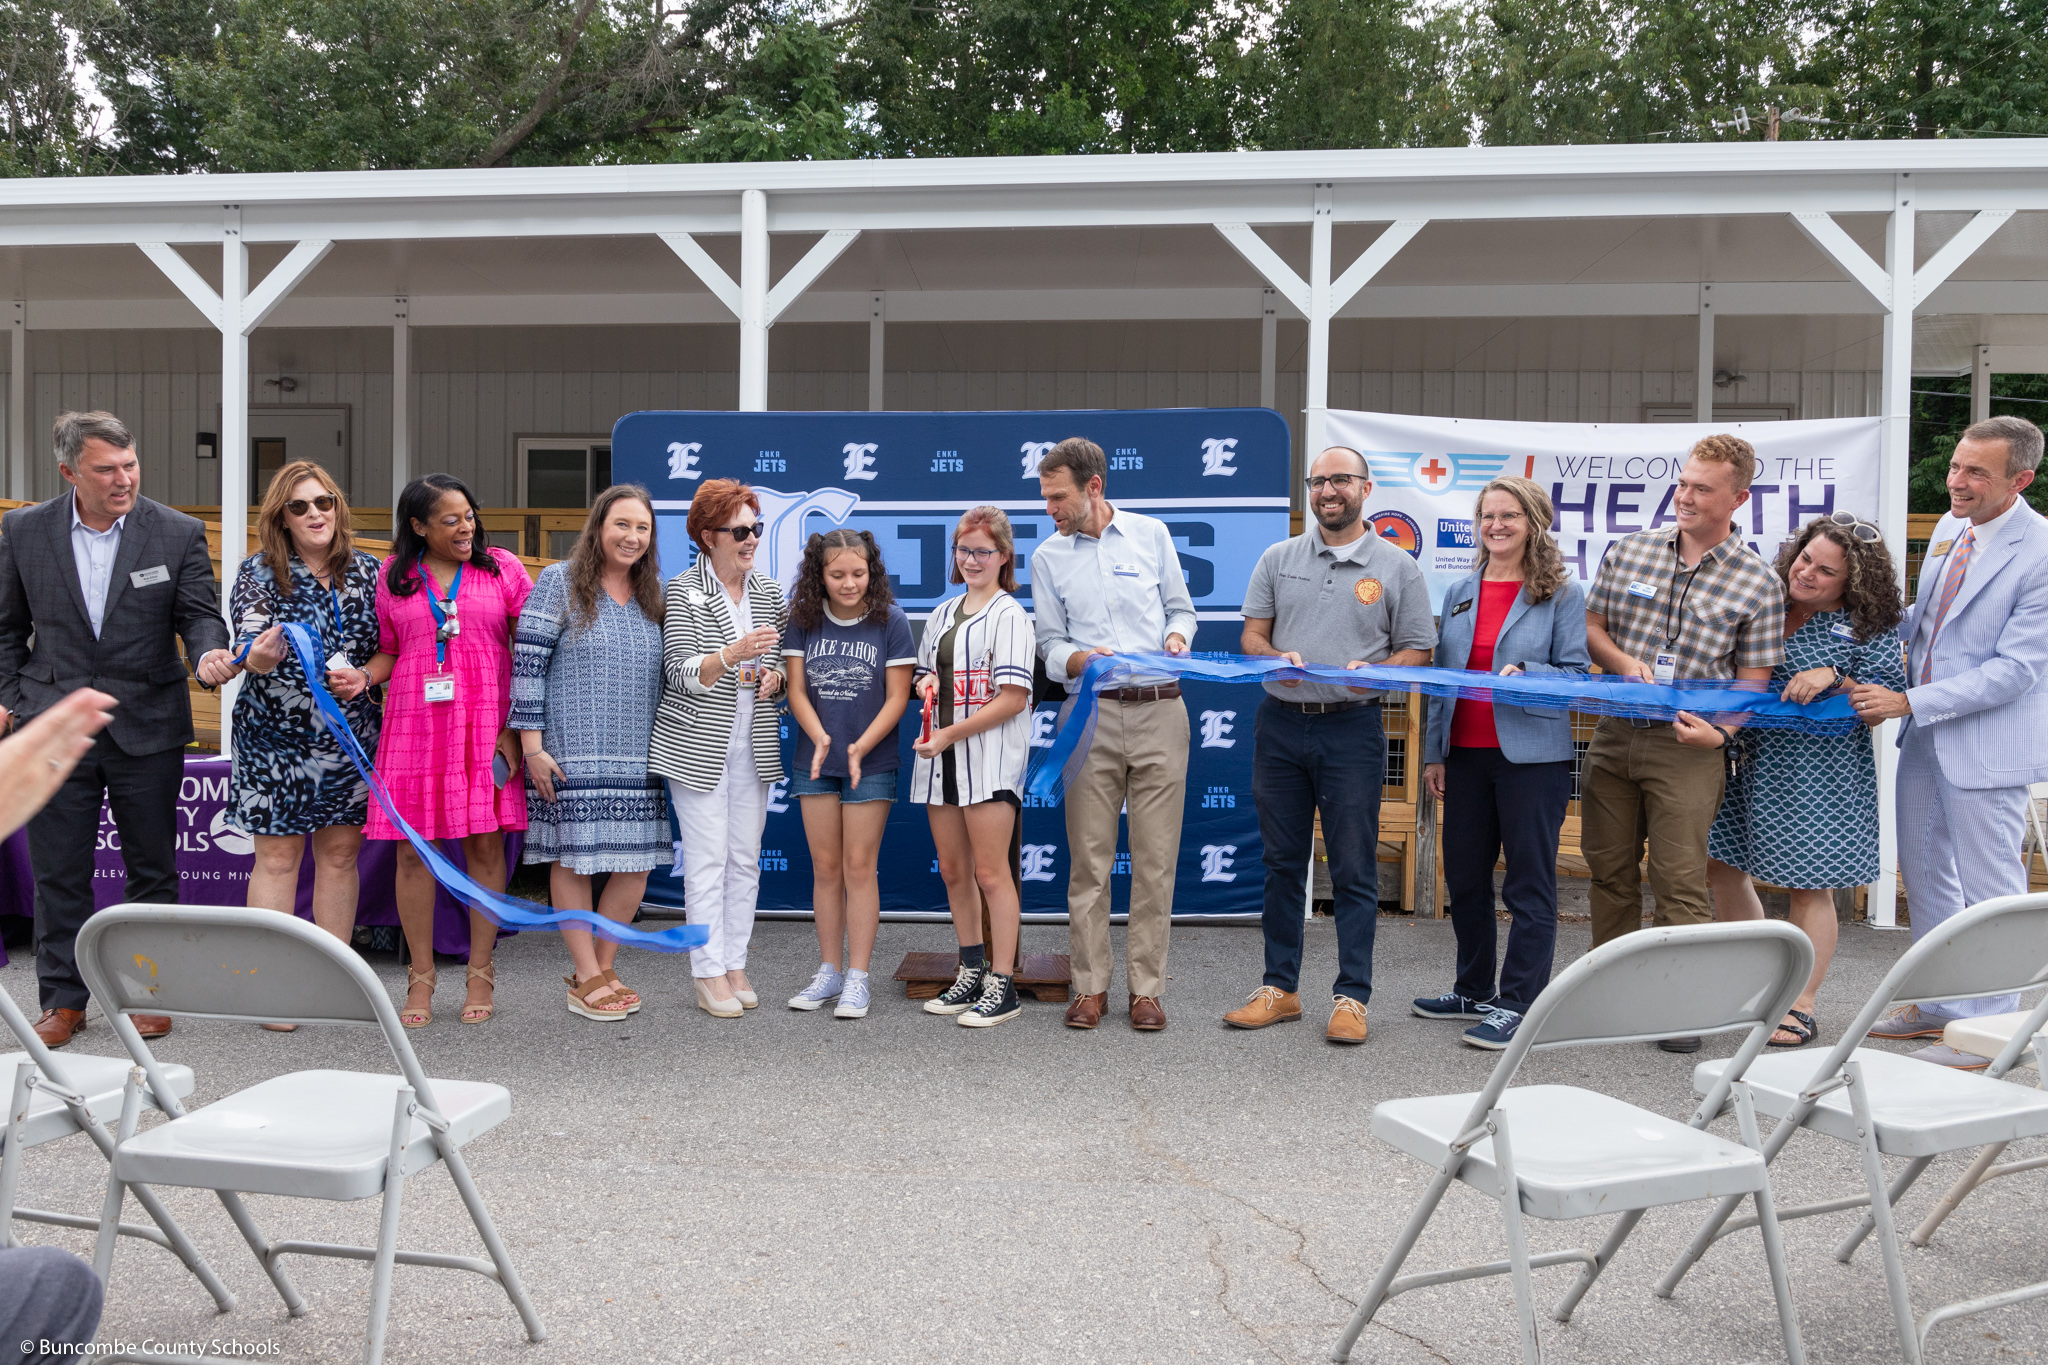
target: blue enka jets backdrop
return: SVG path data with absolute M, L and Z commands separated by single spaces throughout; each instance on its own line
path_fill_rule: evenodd
M 959 413 L 802 413 L 640 412 L 621 418 L 613 434 L 614 476 L 653 492 L 663 576 L 684 571 L 696 557 L 684 527 L 693 489 L 707 478 L 728 477 L 750 484 L 760 498 L 763 546 L 755 565 L 789 587 L 809 535 L 843 525 L 872 533 L 882 549 L 895 597 L 918 631 L 934 606 L 957 589 L 949 584 L 951 532 L 962 511 L 984 502 L 1003 508 L 1015 526 L 1020 600 L 1030 606 L 1029 558 L 1037 543 L 1056 533 L 1038 494 L 1037 463 L 1061 438 L 1086 436 L 1108 452 L 1110 501 L 1164 520 L 1171 530 L 1199 621 L 1195 650 L 1237 650 L 1244 588 L 1262 550 L 1289 535 L 1289 434 L 1283 419 L 1266 408 Z M 1187 687 L 1192 743 L 1175 913 L 1248 914 L 1261 908 L 1263 875 L 1251 787 L 1251 714 L 1259 689 L 1210 684 Z M 947 904 L 924 811 L 900 798 L 885 831 L 879 888 L 884 911 L 945 914 Z M 809 912 L 813 883 L 798 801 L 784 783 L 771 790 L 761 860 L 760 909 Z M 1025 913 L 1065 914 L 1068 867 L 1063 813 L 1026 803 L 1021 834 Z M 650 902 L 681 905 L 681 877 L 656 874 L 647 886 Z M 898 735 L 903 773 L 910 769 L 920 709 L 912 702 Z M 1049 746 L 1057 708 L 1048 703 L 1035 711 L 1034 746 Z M 1115 910 L 1128 904 L 1128 856 L 1116 864 Z M 792 762 L 794 726 L 784 715 L 784 763 Z

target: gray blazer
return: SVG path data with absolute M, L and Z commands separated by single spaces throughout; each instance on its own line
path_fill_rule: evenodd
M 1528 673 L 1585 673 L 1590 665 L 1586 634 L 1584 590 L 1573 578 L 1543 603 L 1531 605 L 1520 590 L 1499 634 L 1493 657 L 1494 671 L 1513 663 Z M 1568 710 L 1498 704 L 1494 706 L 1495 726 L 1505 758 L 1516 763 L 1554 762 L 1574 757 Z M 1445 591 L 1435 665 L 1449 670 L 1466 668 L 1475 634 L 1480 569 Z M 1425 746 L 1425 763 L 1443 763 L 1448 751 L 1454 699 L 1432 697 Z
M 176 649 L 181 637 L 189 660 L 229 645 L 201 522 L 140 496 L 125 521 L 109 587 L 100 637 L 93 636 L 71 542 L 73 493 L 8 513 L 0 521 L 0 703 L 25 721 L 79 688 L 91 686 L 118 700 L 107 734 L 124 752 L 140 756 L 185 747 L 194 739 L 185 663 Z M 135 587 L 130 575 L 161 566 L 170 570 L 166 581 Z
M 1913 712 L 1899 732 L 1901 744 L 1908 726 L 1928 729 L 1942 773 L 1951 784 L 1964 789 L 1997 789 L 2048 781 L 2048 522 L 2022 500 L 1993 541 L 1976 545 L 1961 587 L 1933 644 L 1933 681 L 1918 685 L 1949 553 L 1966 522 L 1946 514 L 1937 524 L 1922 566 L 1917 599 L 1900 631 L 1909 647 L 1907 696 Z

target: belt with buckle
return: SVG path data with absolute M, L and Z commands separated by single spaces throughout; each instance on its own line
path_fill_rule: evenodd
M 1160 685 L 1122 688 L 1100 694 L 1102 698 L 1127 703 L 1146 702 L 1181 698 L 1182 692 L 1177 682 Z
M 1641 730 L 1671 726 L 1673 722 L 1639 717 L 1627 717 L 1628 723 L 1634 728 Z
M 1296 702 L 1280 698 L 1269 698 L 1274 702 L 1291 710 L 1310 715 L 1344 712 L 1366 707 L 1380 705 L 1377 701 Z

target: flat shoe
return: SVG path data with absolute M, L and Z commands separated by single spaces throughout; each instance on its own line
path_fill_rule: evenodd
M 1794 1022 L 1781 1023 L 1767 1042 L 1768 1047 L 1793 1048 L 1803 1046 L 1812 1041 L 1817 1034 L 1817 1026 L 1812 1015 L 1802 1011 L 1790 1010 L 1787 1017 Z M 1781 1042 L 1777 1034 L 1791 1034 L 1794 1040 L 1789 1042 Z

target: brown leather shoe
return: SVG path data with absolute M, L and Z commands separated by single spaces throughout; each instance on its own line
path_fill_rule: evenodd
M 1106 1009 L 1107 992 L 1079 995 L 1068 1007 L 1064 1019 L 1067 1026 L 1079 1029 L 1093 1029 L 1097 1027 Z
M 85 1027 L 85 1014 L 83 1010 L 53 1008 L 44 1010 L 33 1030 L 46 1046 L 54 1049 L 64 1046 L 69 1042 L 74 1034 Z
M 172 1028 L 172 1019 L 167 1016 L 145 1015 L 134 1015 L 130 1018 L 138 1033 L 145 1040 L 155 1039 L 168 1035 Z
M 1250 998 L 1246 1005 L 1225 1015 L 1225 1022 L 1235 1027 L 1247 1029 L 1261 1028 L 1272 1024 L 1302 1018 L 1302 1009 L 1298 994 L 1263 985 Z
M 1346 1044 L 1361 1044 L 1367 1039 L 1367 1008 L 1352 997 L 1336 995 L 1333 1010 L 1326 1032 L 1326 1039 L 1332 1042 Z
M 1164 1029 L 1167 1021 L 1159 998 L 1133 995 L 1130 999 L 1130 1022 L 1133 1029 L 1139 1031 L 1159 1031 Z

